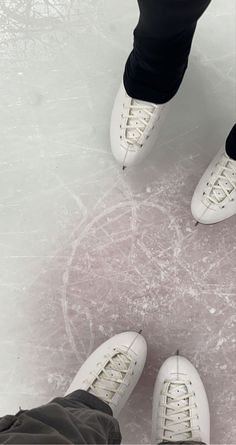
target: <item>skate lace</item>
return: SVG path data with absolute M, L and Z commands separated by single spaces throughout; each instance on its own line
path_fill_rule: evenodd
M 194 399 L 195 394 L 191 389 L 191 381 L 185 382 L 177 380 L 176 381 L 166 380 L 165 382 L 166 386 L 162 393 L 165 397 L 165 403 L 161 403 L 161 406 L 164 407 L 164 415 L 162 416 L 163 424 L 163 435 L 161 438 L 162 441 L 172 442 L 189 440 L 196 437 L 196 435 L 200 430 L 198 425 L 193 426 L 193 421 L 199 419 L 196 410 L 197 406 Z
M 105 364 L 98 374 L 94 374 L 94 380 L 90 386 L 88 390 L 91 393 L 104 401 L 109 404 L 117 393 L 120 393 L 120 388 L 121 384 L 127 386 L 128 386 L 128 382 L 126 378 L 127 375 L 130 371 L 131 364 L 133 363 L 133 359 L 129 355 L 129 354 L 122 350 L 114 347 L 114 356 L 107 358 L 107 362 Z
M 125 107 L 126 112 L 123 113 L 122 117 L 124 120 L 124 124 L 120 127 L 125 130 L 124 132 L 125 136 L 125 142 L 131 145 L 139 143 L 140 139 L 141 139 L 146 128 L 154 114 L 157 108 L 157 105 L 152 103 L 141 101 L 132 98 L 131 103 L 128 107 Z
M 223 208 L 225 199 L 227 199 L 230 201 L 234 201 L 233 193 L 236 189 L 236 161 L 232 160 L 226 155 L 224 154 L 219 162 L 216 166 L 216 172 L 213 172 L 211 177 L 207 185 L 209 188 L 208 192 L 204 192 L 204 197 L 207 205 L 214 204 L 222 208 Z

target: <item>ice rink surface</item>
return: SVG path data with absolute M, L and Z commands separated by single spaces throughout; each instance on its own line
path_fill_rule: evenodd
M 190 211 L 191 196 L 201 175 L 211 159 L 223 143 L 235 120 L 235 0 L 214 0 L 199 23 L 193 47 L 189 68 L 162 132 L 159 145 L 142 166 L 122 172 L 111 156 L 109 141 L 109 119 L 115 93 L 120 83 L 124 64 L 132 45 L 132 31 L 136 23 L 138 12 L 135 0 L 3 0 L 1 4 L 0 25 L 0 113 L 1 117 L 0 186 L 0 397 L 1 415 L 45 403 L 52 397 L 63 394 L 83 361 L 94 348 L 113 334 L 126 330 L 143 330 L 149 349 L 146 369 L 138 386 L 120 418 L 124 443 L 146 443 L 150 441 L 152 391 L 156 373 L 162 362 L 178 348 L 199 369 L 209 396 L 212 419 L 212 444 L 234 444 L 236 435 L 236 382 L 236 236 L 235 217 L 214 226 L 195 226 Z

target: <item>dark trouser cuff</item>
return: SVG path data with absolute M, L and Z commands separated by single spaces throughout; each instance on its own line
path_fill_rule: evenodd
M 74 403 L 78 402 L 82 403 L 92 409 L 95 409 L 103 412 L 106 414 L 113 416 L 113 414 L 112 410 L 109 405 L 100 399 L 86 391 L 82 390 L 77 390 L 64 397 L 67 401 L 70 401 Z
M 236 160 L 236 124 L 235 124 L 232 129 L 227 138 L 226 143 L 226 152 L 228 156 L 234 160 Z
M 157 73 L 152 76 L 148 76 L 144 69 L 137 65 L 134 69 L 135 63 L 132 64 L 132 60 L 134 56 L 134 53 L 131 53 L 127 61 L 125 68 L 123 79 L 125 89 L 128 95 L 133 98 L 150 102 L 157 104 L 163 104 L 167 102 L 173 98 L 178 91 L 183 79 L 185 72 L 187 68 L 188 60 L 186 61 L 184 65 L 179 68 L 173 81 L 173 73 L 171 73 L 171 78 L 168 82 L 168 73 L 160 75 L 158 85 L 163 84 L 162 90 L 159 90 L 154 79 L 158 77 Z M 171 87 L 167 88 L 167 84 L 171 85 Z M 149 77 L 153 77 L 152 81 Z
M 182 441 L 174 442 L 171 443 L 167 441 L 165 442 L 160 443 L 160 445 L 178 445 L 176 444 L 181 445 L 206 445 L 206 444 L 202 442 L 190 441 Z

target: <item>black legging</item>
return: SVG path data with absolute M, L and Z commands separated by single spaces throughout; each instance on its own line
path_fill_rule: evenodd
M 127 61 L 124 76 L 124 83 L 127 93 L 132 97 L 139 99 L 161 104 L 166 102 L 172 98 L 178 90 L 181 83 L 188 64 L 188 59 L 191 48 L 192 41 L 198 20 L 212 0 L 138 0 L 140 11 L 140 16 L 138 24 L 134 32 L 134 48 Z M 236 160 L 236 124 L 228 137 L 226 146 L 227 154 L 232 158 Z

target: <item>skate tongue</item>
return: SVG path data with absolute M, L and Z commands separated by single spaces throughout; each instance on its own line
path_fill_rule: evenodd
M 108 403 L 110 402 L 118 390 L 124 379 L 129 369 L 131 362 L 130 358 L 124 354 L 119 352 L 108 361 L 104 369 L 99 374 L 89 389 L 89 391 L 101 399 Z
M 228 197 L 227 193 L 230 194 L 236 189 L 236 161 L 230 160 L 224 156 L 224 164 L 223 162 L 219 164 L 217 169 L 211 179 L 210 183 L 212 187 L 210 193 L 207 195 L 220 204 Z
M 127 121 L 126 138 L 133 143 L 142 143 L 143 139 L 142 135 L 150 121 L 153 114 L 155 110 L 155 105 L 149 102 L 133 99 L 132 99 L 130 107 L 130 111 L 129 113 L 130 117 Z
M 129 367 L 130 363 L 131 362 L 126 362 L 124 368 L 124 364 L 122 360 L 121 362 L 121 354 L 118 354 L 117 356 L 113 358 L 113 363 L 109 362 L 107 366 L 106 367 L 106 374 L 105 378 L 106 382 L 106 387 L 111 389 L 112 390 L 117 389 L 120 385 L 119 381 L 123 381 L 124 377 L 125 377 L 126 373 L 119 370 L 119 368 L 124 369 L 127 371 Z M 115 379 L 118 382 L 114 382 Z
M 167 428 L 166 433 L 166 437 L 168 440 L 168 435 L 171 440 L 180 441 L 184 441 L 188 440 L 192 438 L 191 432 L 187 431 L 191 428 L 190 421 L 186 419 L 188 419 L 190 415 L 189 404 L 189 397 L 185 398 L 186 395 L 188 395 L 188 390 L 186 384 L 180 382 L 179 384 L 171 383 L 168 391 L 171 396 L 167 398 L 167 404 L 169 407 L 166 411 L 167 418 L 165 424 Z M 167 431 L 169 427 L 171 431 Z

